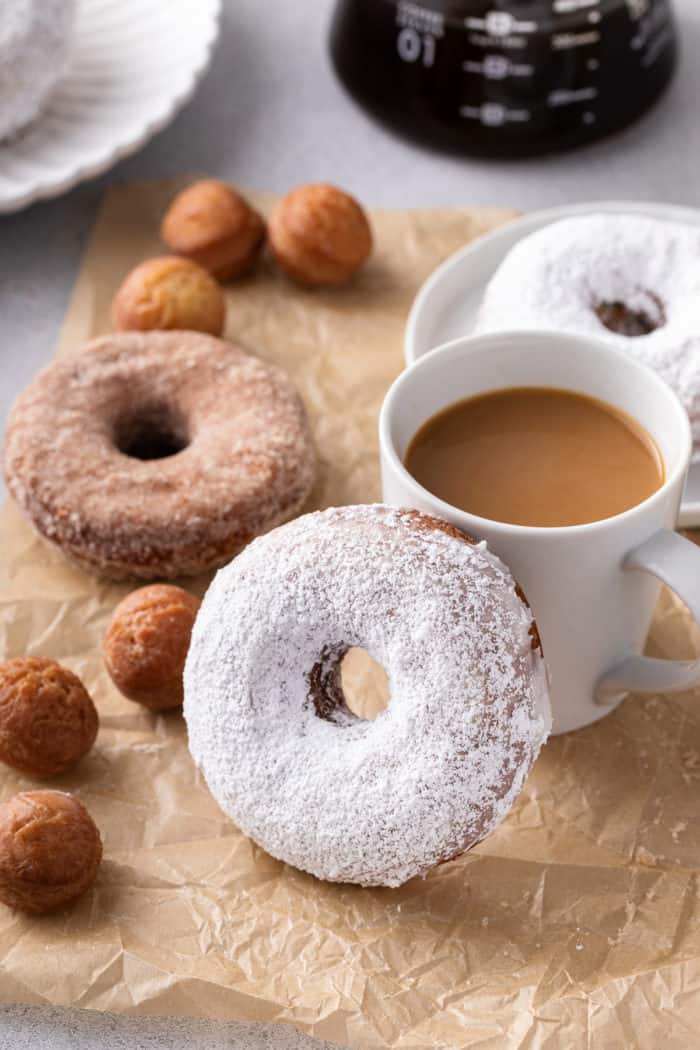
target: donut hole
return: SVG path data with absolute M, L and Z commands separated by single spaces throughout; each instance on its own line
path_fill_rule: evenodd
M 388 707 L 389 699 L 389 683 L 386 671 L 365 649 L 355 647 L 349 649 L 340 662 L 340 682 L 346 706 L 357 718 L 364 720 L 373 720 Z
M 170 406 L 156 403 L 142 405 L 119 418 L 114 428 L 113 440 L 118 451 L 131 458 L 145 461 L 163 459 L 176 455 L 189 445 L 189 437 L 185 422 Z
M 666 312 L 663 302 L 655 293 L 643 290 L 634 295 L 634 303 L 621 300 L 600 301 L 595 307 L 595 311 L 600 321 L 609 331 L 632 338 L 649 335 L 666 324 Z
M 389 701 L 389 688 L 388 677 L 383 667 L 363 648 L 338 645 L 325 647 L 307 677 L 309 688 L 309 699 L 317 717 L 339 726 L 347 726 L 360 721 L 371 721 L 387 708 Z

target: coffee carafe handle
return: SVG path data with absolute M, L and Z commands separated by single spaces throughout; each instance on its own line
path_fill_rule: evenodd
M 682 599 L 700 626 L 700 548 L 673 531 L 662 529 L 626 557 L 623 565 L 624 571 L 643 571 L 653 575 L 666 584 Z M 630 654 L 599 679 L 595 693 L 597 702 L 603 705 L 615 703 L 623 692 L 656 693 L 680 692 L 700 684 L 700 660 L 678 661 L 659 659 Z

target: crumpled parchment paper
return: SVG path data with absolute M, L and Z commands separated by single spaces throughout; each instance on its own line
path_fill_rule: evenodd
M 396 891 L 326 885 L 268 858 L 222 815 L 190 761 L 181 714 L 153 715 L 120 698 L 101 665 L 100 638 L 111 610 L 126 588 L 95 580 L 68 566 L 8 505 L 0 517 L 0 658 L 25 653 L 57 657 L 83 677 L 100 710 L 101 728 L 94 752 L 74 771 L 50 783 L 81 796 L 103 832 L 105 858 L 95 890 L 72 909 L 44 919 L 22 917 L 0 906 L 0 1000 L 75 1005 L 97 1010 L 283 1022 L 353 1047 L 478 1047 L 484 1050 L 658 1050 L 689 1050 L 700 1045 L 700 695 L 631 699 L 595 726 L 549 742 L 514 810 L 499 831 L 469 854 Z M 267 262 L 228 292 L 227 337 L 290 370 L 310 409 L 322 470 L 310 506 L 375 500 L 379 496 L 376 420 L 383 393 L 402 366 L 402 333 L 407 310 L 420 283 L 443 257 L 512 213 L 464 209 L 373 213 L 377 247 L 370 265 L 352 286 L 334 291 L 304 291 L 286 282 Z M 84 259 L 58 352 L 75 353 L 86 338 L 109 330 L 108 305 L 121 276 L 138 260 L 162 252 L 157 236 L 159 217 L 178 184 L 169 181 L 114 189 L 105 200 Z M 651 649 L 674 658 L 700 652 L 700 635 L 681 605 L 665 594 L 653 629 Z M 1 768 L 0 798 L 38 785 Z M 207 580 L 186 582 L 201 593 Z

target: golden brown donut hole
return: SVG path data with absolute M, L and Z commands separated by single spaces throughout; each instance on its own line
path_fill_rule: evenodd
M 175 196 L 165 215 L 161 227 L 161 237 L 170 251 L 187 258 L 203 267 L 219 280 L 229 280 L 248 272 L 257 260 L 264 241 L 265 225 L 262 218 L 234 188 L 219 180 L 208 179 L 196 182 Z
M 222 289 L 207 271 L 190 260 L 176 256 L 165 256 L 147 260 L 134 268 L 123 281 L 112 302 L 112 324 L 117 331 L 184 330 L 198 331 L 218 336 L 223 332 L 225 317 L 225 301 Z
M 200 605 L 200 600 L 178 586 L 166 584 L 153 584 L 135 590 L 119 603 L 114 612 L 104 637 L 103 650 L 106 667 L 115 685 L 124 696 L 153 710 L 163 710 L 181 706 L 183 699 L 182 676 L 195 618 Z
M 0 900 L 8 906 L 27 912 L 38 914 L 53 910 L 78 898 L 94 883 L 102 855 L 102 846 L 99 832 L 85 806 L 75 797 L 58 791 L 33 791 L 21 793 L 0 804 Z
M 355 199 L 335 186 L 324 184 L 311 184 L 298 187 L 283 198 L 273 212 L 269 225 L 269 239 L 272 252 L 278 264 L 292 278 L 306 285 L 335 285 L 347 282 L 369 257 L 372 249 L 372 233 L 366 214 Z
M 59 774 L 73 766 L 92 748 L 98 731 L 98 715 L 92 700 L 77 676 L 51 659 L 22 656 L 0 663 L 0 760 L 28 776 L 45 777 Z

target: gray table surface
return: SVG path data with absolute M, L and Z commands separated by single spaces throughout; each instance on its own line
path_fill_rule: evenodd
M 326 34 L 331 0 L 277 1 L 268 5 L 257 0 L 224 0 L 222 35 L 210 70 L 187 109 L 143 150 L 100 179 L 85 184 L 59 200 L 42 203 L 14 216 L 0 216 L 0 428 L 12 399 L 52 353 L 85 240 L 104 189 L 112 183 L 196 171 L 210 172 L 245 186 L 281 191 L 304 181 L 331 180 L 345 186 L 369 205 L 404 207 L 439 205 L 505 205 L 525 210 L 579 201 L 608 199 L 653 200 L 700 206 L 700 5 L 697 0 L 674 0 L 682 23 L 683 54 L 680 71 L 670 91 L 649 115 L 617 137 L 571 154 L 512 164 L 462 160 L 421 151 L 384 132 L 351 103 L 333 77 L 326 51 Z M 271 1030 L 189 1021 L 105 1017 L 78 1012 L 6 1007 L 0 1013 L 0 1050 L 29 1047 L 63 1050 L 137 1048 L 184 1050 L 311 1045 Z

